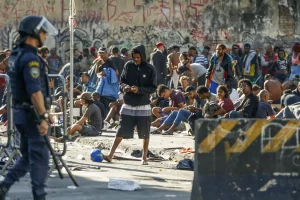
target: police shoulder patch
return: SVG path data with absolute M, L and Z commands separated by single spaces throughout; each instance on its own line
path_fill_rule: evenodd
M 39 78 L 40 74 L 40 72 L 39 68 L 35 67 L 34 67 L 30 69 L 30 73 L 31 77 L 35 79 Z
M 30 61 L 32 62 L 29 62 L 28 66 L 31 67 L 39 67 L 39 62 L 35 61 Z

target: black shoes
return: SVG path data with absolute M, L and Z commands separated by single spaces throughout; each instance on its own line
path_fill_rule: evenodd
M 10 187 L 6 186 L 2 183 L 0 183 L 0 200 L 5 200 L 6 195 L 8 192 Z
M 40 197 L 34 196 L 34 200 L 46 200 L 46 196 L 38 196 Z M 0 198 L 0 200 L 1 200 L 1 199 Z

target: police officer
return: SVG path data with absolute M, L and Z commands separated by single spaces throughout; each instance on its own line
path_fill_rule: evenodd
M 45 188 L 45 181 L 49 167 L 49 150 L 44 138 L 48 131 L 49 121 L 49 115 L 47 111 L 51 103 L 50 98 L 49 86 L 45 70 L 45 63 L 37 54 L 37 47 L 42 47 L 47 35 L 57 35 L 57 31 L 49 21 L 45 17 L 37 16 L 25 16 L 20 23 L 18 31 L 20 36 L 16 44 L 16 48 L 13 50 L 8 62 L 7 72 L 10 78 L 12 94 L 14 123 L 17 129 L 21 134 L 21 149 L 22 156 L 8 172 L 3 182 L 0 183 L 0 200 L 5 199 L 6 194 L 12 185 L 22 177 L 29 171 L 32 182 L 32 191 L 34 200 L 44 200 L 46 195 Z

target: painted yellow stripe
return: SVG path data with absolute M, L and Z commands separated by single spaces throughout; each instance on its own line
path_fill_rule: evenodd
M 283 144 L 291 138 L 295 133 L 297 129 L 300 125 L 300 122 L 293 120 L 294 121 L 289 121 L 286 125 L 281 128 L 281 129 L 273 138 L 264 148 L 263 152 L 267 153 L 276 152 L 281 148 Z
M 245 139 L 244 141 L 238 141 L 229 149 L 228 150 L 229 153 L 240 153 L 245 151 L 256 139 L 261 133 L 262 131 L 262 127 L 270 123 L 272 121 L 268 120 L 256 120 L 251 127 L 244 133 Z
M 295 149 L 294 152 L 299 153 L 300 153 L 300 147 L 299 147 Z
M 203 140 L 199 146 L 199 153 L 208 153 L 214 149 L 221 141 L 236 125 L 239 121 L 237 120 L 231 120 L 229 121 L 225 120 L 227 121 L 222 121 L 207 137 Z M 204 134 L 203 132 L 202 134 Z

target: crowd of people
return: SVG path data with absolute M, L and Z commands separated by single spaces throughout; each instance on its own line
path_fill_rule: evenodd
M 133 91 L 138 90 L 132 94 L 135 98 L 131 105 L 138 105 L 138 101 L 149 101 L 151 107 L 150 111 L 142 110 L 138 116 L 151 115 L 151 134 L 173 135 L 180 123 L 189 123 L 193 126 L 195 120 L 201 118 L 259 118 L 263 119 L 274 118 L 284 108 L 300 101 L 300 44 L 295 42 L 290 52 L 286 52 L 282 47 L 267 45 L 263 54 L 259 49 L 252 49 L 250 44 L 244 44 L 243 48 L 236 44 L 232 45 L 231 50 L 222 44 L 217 45 L 215 52 L 211 52 L 210 47 L 205 46 L 201 52 L 197 47 L 192 46 L 185 52 L 180 51 L 180 46 L 175 45 L 168 48 L 161 42 L 157 42 L 153 51 L 147 58 L 145 48 L 142 44 L 136 51 L 140 52 L 141 62 L 153 66 L 155 70 L 155 81 L 151 89 L 136 89 L 134 85 L 140 85 L 149 80 L 147 76 L 154 76 L 150 72 L 140 67 L 136 70 L 130 65 L 135 48 L 131 50 L 114 46 L 107 48 L 102 47 L 98 49 L 94 47 L 84 48 L 81 53 L 78 49 L 74 49 L 74 77 L 70 77 L 67 69 L 64 73 L 66 80 L 66 86 L 69 93 L 70 87 L 70 78 L 73 78 L 73 89 L 74 107 L 80 109 L 80 115 L 76 123 L 67 129 L 68 134 L 74 136 L 78 133 L 88 136 L 97 136 L 107 129 L 116 127 L 125 120 L 120 117 L 120 113 L 125 112 L 129 113 L 133 111 L 124 102 L 123 98 L 128 89 Z M 49 49 L 44 46 L 38 49 L 38 55 L 47 63 L 47 74 L 58 74 L 64 66 L 62 59 L 55 48 Z M 53 103 L 56 107 L 55 112 L 62 111 L 62 86 L 57 80 L 51 81 Z M 5 50 L 0 56 L 2 66 L 7 66 L 7 58 L 10 54 L 10 50 Z M 123 85 L 125 77 L 132 80 L 132 87 L 124 89 Z M 5 90 L 5 80 L 0 79 L 0 93 L 2 98 Z M 139 94 L 151 90 L 150 99 L 139 98 Z M 137 119 L 125 119 L 127 124 Z M 137 125 L 134 129 L 143 129 L 142 125 Z M 5 73 L 5 67 L 2 67 L 0 73 Z M 136 73 L 140 78 L 135 80 Z M 65 55 L 70 55 L 68 50 Z M 2 120 L 6 120 L 3 114 Z M 142 138 L 147 136 L 138 135 Z

